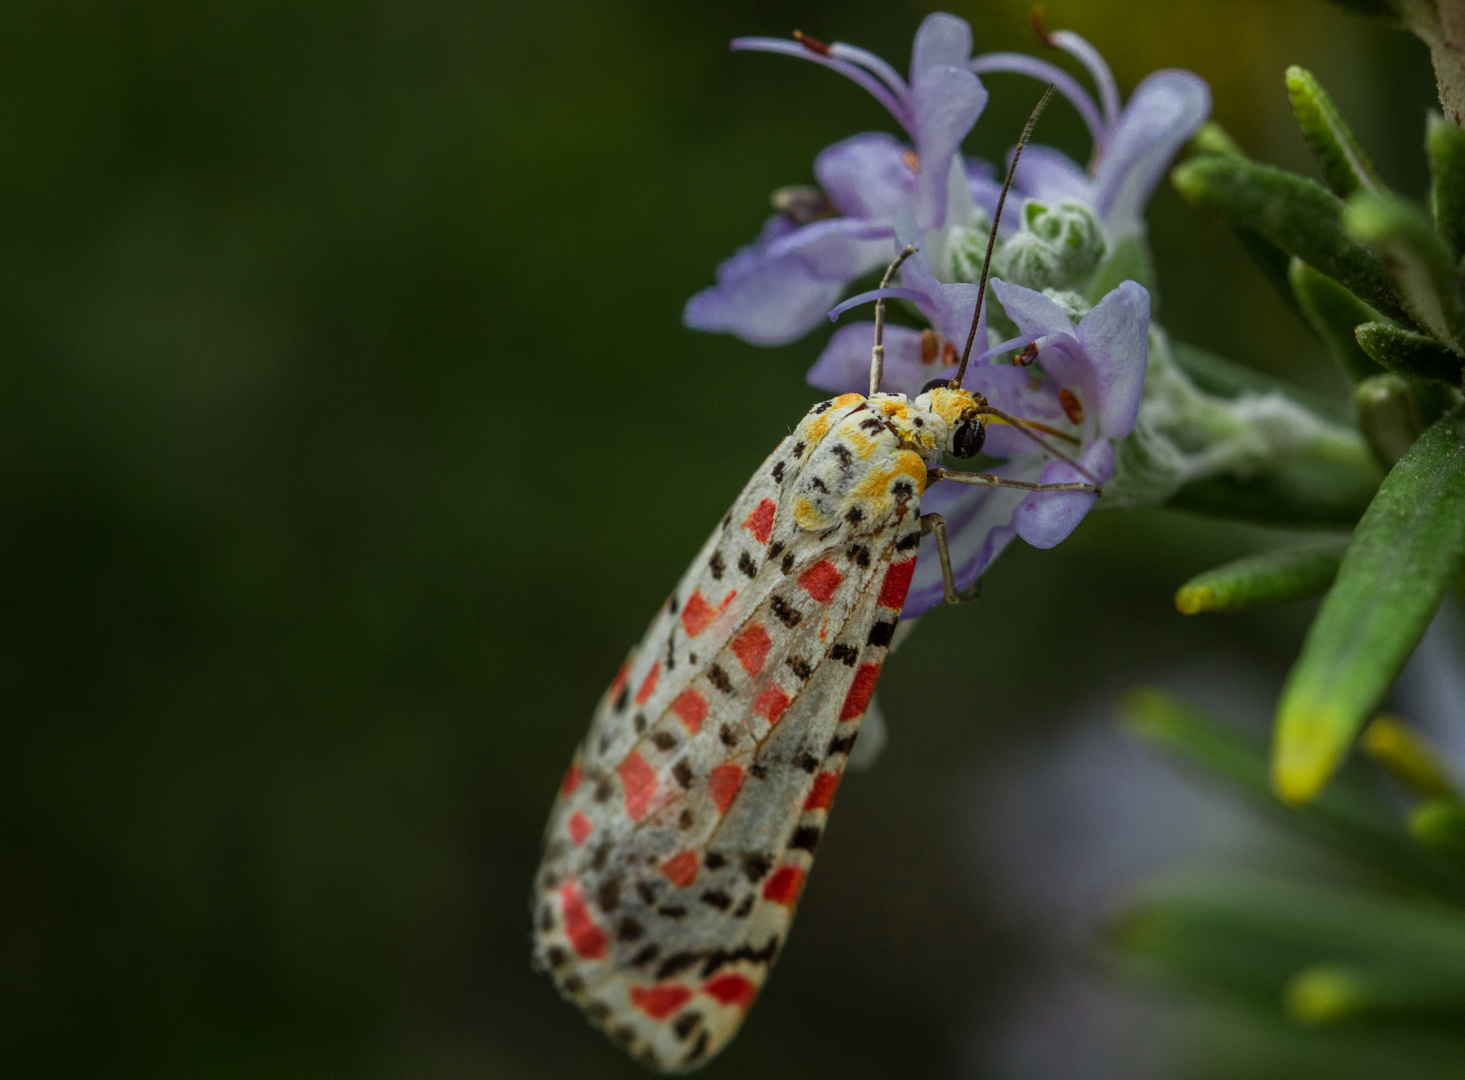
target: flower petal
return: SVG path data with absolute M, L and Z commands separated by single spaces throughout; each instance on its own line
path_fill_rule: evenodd
M 924 228 L 938 227 L 944 220 L 951 163 L 965 137 L 980 116 L 989 96 L 978 78 L 964 67 L 936 66 L 922 72 L 912 87 L 914 129 L 920 168 L 914 204 L 917 222 Z
M 1065 429 L 1070 426 L 1060 404 L 1056 385 L 1049 380 L 1039 378 L 1033 370 L 1004 364 L 988 364 L 970 368 L 964 381 L 966 387 L 982 394 L 989 403 L 1015 417 L 1042 422 Z M 986 424 L 985 453 L 993 457 L 1011 458 L 1029 454 L 1038 449 L 1037 444 L 1020 430 L 989 417 Z M 1055 442 L 1052 436 L 1044 436 L 1046 442 Z
M 890 239 L 893 231 L 891 223 L 852 218 L 835 218 L 823 220 L 801 227 L 768 246 L 767 258 L 775 260 L 790 256 L 802 258 L 816 277 L 847 282 L 889 262 Z
M 873 322 L 860 322 L 843 326 L 834 334 L 807 376 L 810 385 L 834 393 L 866 393 L 868 389 L 874 326 Z M 941 374 L 936 364 L 924 365 L 921 361 L 921 333 L 911 328 L 886 324 L 884 332 L 885 360 L 882 390 L 914 396 L 926 380 Z
M 976 487 L 949 482 L 935 485 L 921 499 L 922 512 L 940 512 L 946 519 L 953 574 L 958 590 L 968 589 L 1016 534 L 1010 523 L 1013 513 L 1024 494 L 1016 490 Z M 901 617 L 911 618 L 944 602 L 944 592 L 940 562 L 933 535 L 922 540 L 912 584 Z M 1013 478 L 1032 478 L 1039 470 L 1039 461 L 1031 460 L 996 467 L 991 472 Z
M 1112 242 L 1144 230 L 1143 211 L 1169 162 L 1184 143 L 1197 131 L 1209 114 L 1211 102 L 1208 84 L 1192 72 L 1169 68 L 1149 75 L 1135 89 L 1104 145 L 1102 158 L 1096 168 L 1097 194 L 1095 206 L 1109 228 Z
M 990 284 L 1004 310 L 1015 323 L 1020 334 L 1073 334 L 1074 329 L 1070 320 L 1057 303 L 1037 291 L 1021 286 L 1007 283 L 993 277 Z
M 1043 145 L 1028 145 L 1018 163 L 1014 184 L 1024 197 L 1051 204 L 1066 198 L 1076 199 L 1087 205 L 1094 205 L 1095 192 L 1093 182 L 1085 170 L 1060 151 Z
M 933 275 L 920 233 L 916 228 L 910 211 L 906 208 L 896 218 L 896 249 L 901 251 L 906 244 L 914 244 L 918 250 L 902 265 L 901 272 L 902 285 L 921 293 L 927 299 L 915 302 L 943 336 L 955 344 L 965 345 L 978 293 L 977 285 L 964 283 L 941 284 Z M 977 336 L 979 342 L 985 342 L 985 314 Z
M 916 187 L 916 176 L 907 162 L 905 146 L 893 136 L 883 133 L 865 133 L 848 138 L 823 150 L 815 160 L 814 171 L 821 186 L 840 213 L 851 217 L 890 219 L 911 199 Z
M 1082 319 L 1077 332 L 1077 338 L 1093 370 L 1100 414 L 1100 431 L 1107 439 L 1121 438 L 1131 431 L 1138 415 L 1148 360 L 1150 298 L 1148 292 L 1136 282 L 1125 281 L 1109 293 Z
M 924 73 L 936 66 L 965 66 L 970 58 L 972 43 L 971 28 L 967 21 L 952 15 L 939 12 L 926 16 L 916 34 L 913 47 L 910 82 L 913 87 Z
M 758 239 L 718 266 L 716 285 L 693 296 L 684 307 L 683 323 L 691 329 L 730 333 L 751 344 L 778 345 L 795 340 L 816 325 L 845 288 L 844 281 L 819 278 L 798 255 L 775 259 L 768 257 L 767 248 L 795 227 L 781 215 L 769 219 Z
M 1032 492 L 1023 499 L 1013 514 L 1013 525 L 1020 536 L 1034 547 L 1051 548 L 1066 538 L 1096 502 L 1097 494 L 1080 491 Z M 1114 470 L 1114 456 L 1112 444 L 1105 438 L 1094 443 L 1078 458 L 1082 465 L 1101 481 L 1107 481 Z M 1055 461 L 1044 467 L 1038 479 L 1040 483 L 1083 482 L 1088 479 L 1067 463 Z

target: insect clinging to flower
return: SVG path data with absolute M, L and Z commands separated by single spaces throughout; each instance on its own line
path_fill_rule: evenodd
M 938 480 L 1039 492 L 1098 492 L 1098 480 L 1036 433 L 1044 427 L 1009 415 L 961 385 L 980 321 L 985 272 L 957 377 L 934 380 L 915 396 L 881 392 L 883 297 L 877 301 L 869 394 L 847 393 L 816 404 L 762 464 L 702 548 L 608 688 L 561 784 L 534 893 L 535 960 L 594 1023 L 646 1064 L 665 1071 L 687 1071 L 709 1060 L 735 1034 L 780 951 L 910 589 L 922 536 L 935 533 L 947 601 L 957 602 L 941 514 L 921 512 L 922 495 Z M 989 421 L 1015 426 L 1081 475 L 1073 481 L 1036 483 L 943 468 L 943 457 L 972 458 L 982 450 Z M 886 272 L 883 286 L 916 249 L 908 244 Z M 1048 97 L 1046 93 L 1024 129 L 1019 152 Z

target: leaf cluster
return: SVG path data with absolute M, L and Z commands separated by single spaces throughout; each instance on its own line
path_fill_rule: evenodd
M 1390 191 L 1324 89 L 1309 72 L 1295 66 L 1286 73 L 1286 86 L 1299 129 L 1324 178 L 1324 184 L 1248 158 L 1214 125 L 1196 138 L 1195 155 L 1172 171 L 1173 182 L 1184 198 L 1231 227 L 1313 330 L 1354 387 L 1355 420 L 1381 465 L 1389 469 L 1346 544 L 1279 551 L 1211 571 L 1182 587 L 1176 601 L 1182 611 L 1229 610 L 1326 594 L 1284 691 L 1276 717 L 1271 773 L 1273 790 L 1284 802 L 1299 806 L 1315 798 L 1339 767 L 1366 721 L 1374 715 L 1465 563 L 1465 412 L 1459 392 L 1465 355 L 1465 130 L 1437 115 L 1431 117 L 1425 142 L 1433 180 L 1427 210 Z

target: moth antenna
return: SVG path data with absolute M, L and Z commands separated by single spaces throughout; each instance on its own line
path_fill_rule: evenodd
M 883 336 L 885 309 L 885 299 L 882 297 L 876 300 L 874 318 L 875 324 L 870 377 L 870 388 L 869 393 L 872 397 L 879 389 L 883 376 L 884 351 Z M 878 287 L 883 290 L 888 287 L 895 272 L 916 250 L 915 245 L 907 244 L 897 257 L 888 267 Z
M 1050 444 L 1029 428 L 1034 423 L 1013 416 L 989 404 L 984 404 L 976 407 L 978 415 L 992 415 L 1012 426 L 1034 441 L 1045 450 L 1059 458 L 1093 483 L 1095 487 L 1102 488 L 1102 482 L 1075 459 Z
M 998 233 L 998 228 L 1007 195 L 1015 175 L 1015 170 L 1023 150 L 1028 141 L 1037 121 L 1055 90 L 1054 85 L 1050 83 L 1032 112 L 1023 129 L 1004 180 L 994 216 L 979 283 L 979 290 L 972 322 L 957 374 L 950 384 L 953 388 L 959 388 L 965 375 L 983 307 L 991 260 Z

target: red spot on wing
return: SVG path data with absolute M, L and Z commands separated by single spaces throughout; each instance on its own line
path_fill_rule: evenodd
M 631 661 L 627 660 L 619 669 L 608 692 L 608 696 L 613 699 L 621 690 L 624 686 L 628 676 Z
M 805 811 L 828 809 L 832 804 L 841 776 L 835 772 L 822 772 L 815 777 L 812 787 L 803 807 Z
M 662 874 L 679 887 L 685 888 L 691 885 L 696 877 L 699 865 L 699 859 L 695 851 L 689 849 L 682 852 L 668 860 L 661 866 L 660 870 Z
M 738 593 L 731 589 L 716 609 L 712 608 L 701 594 L 700 590 L 695 590 L 684 606 L 680 617 L 687 635 L 694 638 L 704 631 L 716 617 L 726 610 Z
M 770 636 L 761 624 L 753 623 L 731 641 L 730 646 L 745 671 L 750 675 L 757 676 L 763 669 L 771 643 Z
M 709 783 L 710 793 L 720 813 L 725 813 L 740 789 L 744 776 L 744 770 L 737 764 L 725 764 L 712 769 L 709 775 Z
M 654 771 L 637 752 L 633 752 L 619 765 L 617 770 L 622 781 L 626 814 L 634 821 L 638 821 L 645 815 L 656 788 L 656 777 Z
M 753 703 L 753 709 L 755 713 L 764 717 L 772 724 L 777 724 L 791 700 L 784 691 L 775 684 L 770 684 L 759 693 Z
M 567 829 L 573 844 L 577 847 L 581 846 L 593 830 L 593 826 L 584 813 L 577 811 L 571 817 L 567 824 Z
M 676 983 L 664 983 L 646 987 L 629 987 L 629 997 L 633 1006 L 651 1019 L 658 1021 L 664 1020 L 681 1008 L 693 995 L 692 991 L 684 985 Z
M 688 637 L 697 637 L 715 617 L 715 611 L 705 600 L 699 590 L 695 590 L 683 607 L 680 617 Z
M 681 720 L 688 731 L 694 734 L 698 732 L 708 712 L 707 702 L 694 688 L 687 688 L 672 702 L 671 709 Z
M 881 668 L 880 663 L 864 663 L 859 667 L 841 708 L 839 719 L 845 721 L 863 715 L 874 692 Z
M 653 664 L 643 681 L 634 698 L 636 705 L 644 705 L 654 691 L 659 678 L 660 668 L 659 660 Z
M 745 1008 L 750 1005 L 757 993 L 757 986 L 750 980 L 743 976 L 735 974 L 723 974 L 709 980 L 703 984 L 702 991 L 713 997 L 724 1005 L 735 1005 Z
M 564 776 L 561 787 L 562 795 L 567 797 L 573 794 L 579 787 L 582 775 L 581 767 L 577 764 L 572 764 Z
M 559 894 L 566 935 L 576 953 L 584 959 L 602 959 L 606 954 L 607 936 L 590 916 L 579 887 L 575 882 L 565 882 L 560 886 Z
M 916 561 L 914 557 L 890 565 L 884 577 L 878 602 L 881 607 L 899 609 L 903 607 L 911 583 Z
M 799 895 L 804 877 L 804 870 L 790 865 L 783 865 L 776 870 L 764 885 L 762 895 L 764 899 L 786 906 L 795 902 Z
M 829 560 L 821 560 L 802 573 L 799 578 L 799 584 L 817 603 L 828 603 L 844 577 Z
M 761 544 L 766 545 L 771 534 L 776 514 L 776 505 L 772 499 L 765 497 L 749 515 L 745 520 L 742 527 L 751 531 Z

